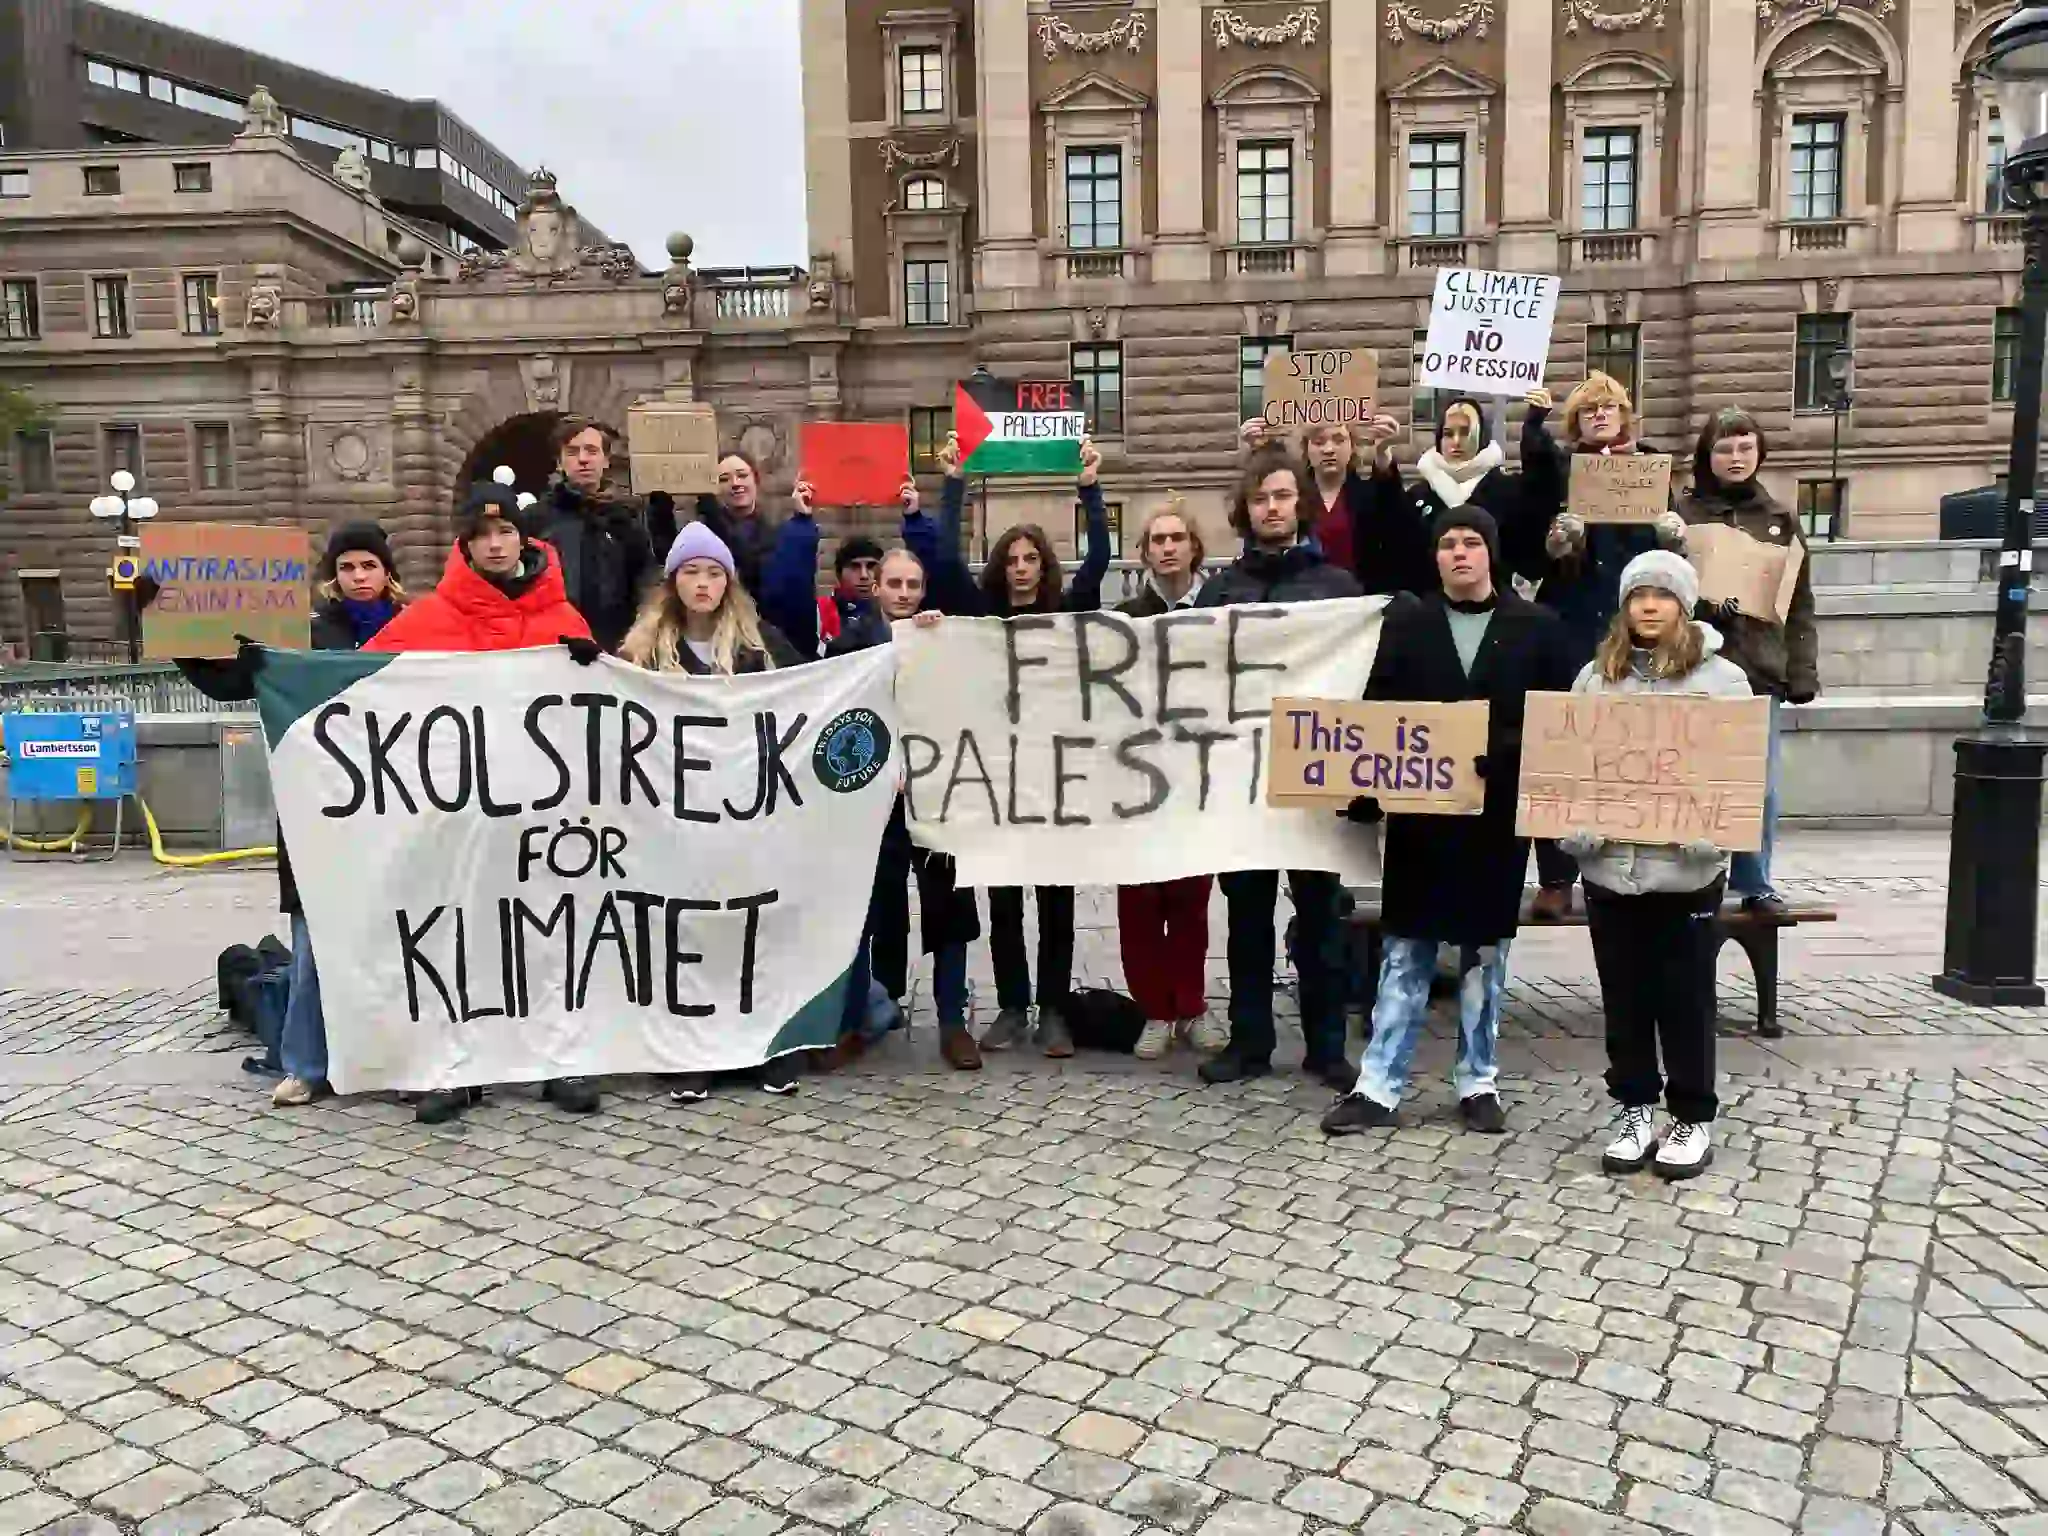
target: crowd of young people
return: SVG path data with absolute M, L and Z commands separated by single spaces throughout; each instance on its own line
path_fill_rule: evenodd
M 1153 1060 L 1183 1041 L 1202 1054 L 1201 1079 L 1226 1084 L 1272 1071 L 1276 901 L 1283 872 L 1290 890 L 1305 1071 L 1340 1094 L 1322 1125 L 1336 1135 L 1395 1124 L 1444 946 L 1455 950 L 1460 1034 L 1453 1083 L 1464 1123 L 1484 1134 L 1506 1129 L 1496 1064 L 1498 1028 L 1531 849 L 1514 831 L 1523 708 L 1529 691 L 1761 693 L 1774 699 L 1767 825 L 1776 812 L 1776 704 L 1810 701 L 1817 689 L 1812 601 L 1803 568 L 1782 621 L 1703 602 L 1684 550 L 1688 522 L 1728 523 L 1772 544 L 1797 545 L 1797 523 L 1758 482 L 1765 437 L 1745 412 L 1721 410 L 1700 431 L 1689 488 L 1654 525 L 1586 527 L 1567 511 L 1570 456 L 1644 452 L 1626 390 L 1596 372 L 1563 403 L 1564 441 L 1551 437 L 1547 391 L 1526 396 L 1518 470 L 1511 470 L 1481 400 L 1446 401 L 1429 447 L 1405 479 L 1393 446 L 1406 430 L 1387 415 L 1282 443 L 1250 420 L 1229 518 L 1242 552 L 1211 563 L 1197 521 L 1176 497 L 1138 529 L 1141 586 L 1119 611 L 1139 618 L 1192 607 L 1389 595 L 1368 697 L 1489 703 L 1484 813 L 1467 819 L 1383 812 L 1373 800 L 1353 801 L 1345 816 L 1384 841 L 1383 961 L 1373 986 L 1370 1042 L 1359 1069 L 1346 1056 L 1347 954 L 1337 877 L 1313 870 L 1231 872 L 1218 877 L 1226 908 L 1227 1018 L 1208 1007 L 1210 877 L 1122 888 L 1116 903 L 1126 983 L 1145 1020 L 1135 1054 Z M 333 535 L 321 565 L 315 642 L 326 649 L 477 651 L 560 644 L 585 665 L 608 653 L 648 670 L 734 676 L 890 643 L 893 622 L 1097 609 L 1112 550 L 1096 448 L 1084 443 L 1076 489 L 1085 520 L 1084 555 L 1070 580 L 1045 529 L 1022 523 L 995 536 L 978 579 L 962 555 L 965 486 L 956 439 L 939 452 L 945 492 L 935 520 L 906 479 L 899 547 L 851 536 L 838 545 L 833 590 L 815 593 L 822 532 L 811 486 L 798 482 L 783 520 L 764 509 L 758 466 L 734 451 L 682 526 L 668 497 L 636 501 L 607 492 L 610 440 L 603 426 L 570 418 L 557 431 L 558 472 L 543 499 L 514 493 L 507 474 L 468 490 L 440 585 L 409 602 L 376 525 L 352 524 Z M 1539 847 L 1534 921 L 1561 919 L 1582 880 L 1607 1017 L 1611 1091 L 1622 1118 L 1604 1165 L 1686 1178 L 1708 1164 L 1713 1113 L 1713 919 L 1731 882 L 1727 853 L 1706 845 L 1647 847 L 1576 837 Z M 1075 891 L 1064 885 L 987 892 L 997 1014 L 978 1039 L 971 1030 L 967 949 L 983 935 L 979 907 L 948 859 L 912 842 L 900 799 L 885 834 L 833 1062 L 848 1062 L 902 1020 L 911 967 L 909 885 L 917 885 L 920 948 L 930 955 L 943 1059 L 976 1071 L 985 1052 L 1034 1046 L 1052 1058 L 1071 1055 Z M 312 949 L 281 844 L 281 903 L 293 920 L 293 987 L 276 1104 L 303 1104 L 326 1093 L 325 1040 Z M 1731 888 L 1752 906 L 1773 908 L 1768 831 L 1761 854 L 1736 856 Z M 214 697 L 251 697 L 255 660 L 185 665 Z M 543 1097 L 574 1114 L 599 1108 L 597 1085 L 576 1079 L 545 1083 Z M 452 1119 L 481 1095 L 470 1088 L 418 1098 L 421 1121 Z M 772 1093 L 794 1091 L 794 1062 L 785 1056 L 747 1074 Z M 713 1081 L 689 1076 L 669 1085 L 676 1102 L 704 1099 Z M 1037 915 L 1036 976 L 1024 935 L 1027 893 Z

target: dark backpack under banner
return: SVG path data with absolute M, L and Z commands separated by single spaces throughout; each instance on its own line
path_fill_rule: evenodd
M 1070 996 L 1064 1014 L 1076 1048 L 1132 1055 L 1145 1024 L 1143 1011 L 1129 996 L 1111 989 L 1093 988 L 1077 991 Z

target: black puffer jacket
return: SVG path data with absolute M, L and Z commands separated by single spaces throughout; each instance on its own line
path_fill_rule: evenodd
M 1315 545 L 1303 543 L 1278 552 L 1250 547 L 1235 561 L 1207 578 L 1195 606 L 1203 608 L 1254 603 L 1286 603 L 1363 596 L 1359 583 L 1352 574 L 1329 563 Z
M 645 510 L 636 502 L 588 495 L 558 478 L 535 512 L 531 532 L 557 550 L 569 601 L 589 624 L 594 639 L 607 653 L 616 651 L 633 621 L 646 588 L 660 571 L 649 537 Z
M 751 594 L 763 591 L 763 578 L 772 554 L 781 525 L 781 519 L 771 519 L 764 504 L 758 501 L 753 516 L 737 516 L 712 494 L 703 493 L 696 500 L 696 519 L 711 529 L 731 550 L 741 583 Z

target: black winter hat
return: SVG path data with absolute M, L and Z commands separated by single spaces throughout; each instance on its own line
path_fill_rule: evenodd
M 1478 438 L 1482 444 L 1490 439 L 1491 425 L 1485 404 L 1473 397 L 1459 395 L 1446 400 L 1439 410 L 1435 431 L 1435 446 L 1441 451 L 1444 432 L 1444 423 L 1451 409 L 1460 406 L 1468 407 L 1474 414 L 1478 423 Z
M 880 544 L 871 538 L 858 536 L 846 540 L 840 544 L 835 555 L 834 569 L 836 574 L 844 572 L 849 565 L 858 560 L 870 560 L 878 562 L 883 558 L 885 552 Z
M 1483 507 L 1467 502 L 1464 506 L 1447 509 L 1438 515 L 1431 525 L 1430 536 L 1432 552 L 1436 549 L 1445 533 L 1454 529 L 1464 528 L 1477 532 L 1485 542 L 1489 557 L 1489 567 L 1498 583 L 1501 571 L 1498 527 L 1495 518 Z
M 368 552 L 380 561 L 387 573 L 396 573 L 396 567 L 385 531 L 375 521 L 354 521 L 342 525 L 329 535 L 321 565 L 321 580 L 333 580 L 340 556 L 354 552 Z
M 531 537 L 526 520 L 524 507 L 511 487 L 491 481 L 481 481 L 472 484 L 457 521 L 457 537 L 465 542 L 475 537 L 486 520 L 497 518 L 509 522 L 520 530 L 523 539 Z

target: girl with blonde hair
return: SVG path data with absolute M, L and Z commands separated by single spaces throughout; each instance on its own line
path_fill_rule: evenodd
M 691 523 L 678 534 L 667 556 L 664 581 L 649 593 L 619 650 L 622 659 L 652 671 L 682 671 L 697 675 L 744 675 L 798 664 L 800 659 L 780 632 L 760 618 L 755 602 L 739 580 L 731 548 L 704 523 Z

